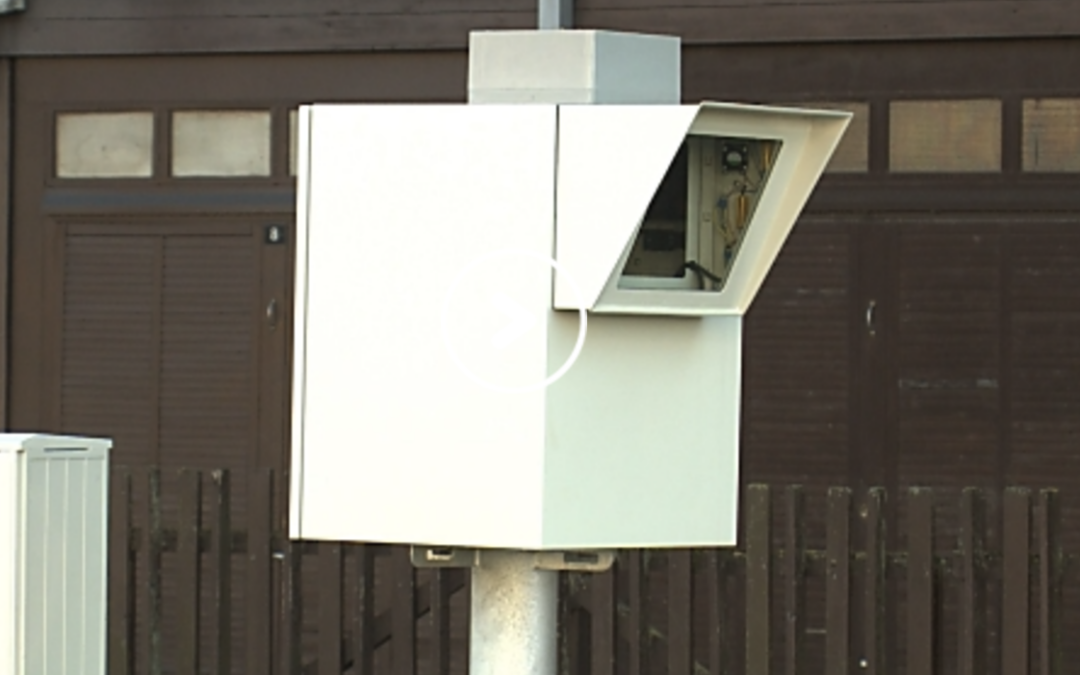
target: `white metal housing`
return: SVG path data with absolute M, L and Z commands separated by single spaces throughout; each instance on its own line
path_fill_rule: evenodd
M 617 104 L 677 104 L 680 99 L 680 40 L 675 37 L 592 30 L 520 30 L 516 31 L 474 31 L 470 33 L 468 95 L 470 104 L 543 103 Z
M 847 121 L 847 115 L 738 107 L 495 105 L 321 105 L 301 107 L 290 531 L 293 538 L 540 550 L 729 545 L 736 540 L 742 316 Z M 650 292 L 640 302 L 607 285 L 676 149 L 691 129 L 702 132 L 783 134 L 788 164 L 773 171 L 796 185 L 769 194 L 780 202 L 764 209 L 760 234 L 741 254 L 747 267 L 726 293 Z M 535 324 L 501 353 L 489 340 L 503 322 L 489 302 L 493 293 L 511 297 Z M 484 387 L 459 368 L 454 359 L 466 360 L 500 383 L 541 382 L 564 366 L 580 332 L 579 311 L 589 311 L 587 337 L 574 365 L 550 387 Z M 556 257 L 558 272 L 530 258 Z M 461 338 L 456 357 L 448 347 L 451 333 Z M 769 122 L 761 129 L 752 124 L 757 113 Z
M 107 584 L 108 458 L 111 442 L 107 440 L 27 434 L 0 434 L 0 672 L 21 675 L 60 673 L 67 675 L 104 675 L 106 668 Z
M 676 106 L 560 106 L 556 228 L 557 234 L 556 259 L 570 269 L 583 288 L 585 308 L 595 312 L 691 315 L 741 315 L 746 312 L 848 124 L 850 113 L 714 103 Z M 645 290 L 620 288 L 619 281 L 629 248 L 642 224 L 643 217 L 681 143 L 691 137 L 739 137 L 780 141 L 781 147 L 725 286 L 715 293 L 678 289 Z M 559 309 L 577 309 L 582 306 L 574 291 L 561 279 L 555 279 L 555 306 Z

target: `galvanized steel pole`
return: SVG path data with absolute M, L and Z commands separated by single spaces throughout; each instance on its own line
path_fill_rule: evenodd
M 569 29 L 573 27 L 573 0 L 538 0 L 538 29 L 543 30 L 550 30 Z
M 469 675 L 556 675 L 557 629 L 558 571 L 537 569 L 535 553 L 520 551 L 484 551 L 471 571 L 471 592 L 469 658 Z M 569 29 L 572 25 L 573 0 L 538 0 L 538 28 L 542 30 Z
M 529 551 L 482 551 L 477 565 L 472 570 L 470 625 L 470 675 L 555 675 L 557 664 L 557 571 L 537 569 L 535 554 Z
M 537 104 L 629 102 L 623 85 L 630 81 L 641 103 L 678 103 L 678 43 L 669 44 L 670 38 L 600 34 L 594 31 L 559 31 L 572 28 L 573 0 L 538 0 L 539 31 L 512 32 L 508 39 L 486 33 L 470 39 L 469 104 Z M 470 675 L 556 675 L 558 662 L 557 631 L 558 571 L 603 572 L 614 563 L 614 551 L 546 551 L 419 549 L 413 553 L 416 563 L 471 568 L 470 646 Z M 660 65 L 650 63 L 643 76 L 639 65 L 653 57 Z M 638 50 L 637 59 L 624 58 L 631 49 Z

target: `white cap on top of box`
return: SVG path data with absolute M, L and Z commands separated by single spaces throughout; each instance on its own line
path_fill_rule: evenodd
M 578 104 L 678 104 L 680 100 L 680 39 L 676 37 L 593 30 L 570 29 L 566 30 L 507 30 L 470 32 L 468 92 L 470 104 L 543 103 Z

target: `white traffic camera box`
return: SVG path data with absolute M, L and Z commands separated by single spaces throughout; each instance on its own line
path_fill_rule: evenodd
M 845 113 L 705 103 L 698 105 L 313 105 L 300 110 L 291 534 L 295 538 L 543 550 L 730 545 L 736 539 L 742 319 L 851 117 Z
M 678 105 L 680 50 L 678 38 L 597 31 L 474 31 L 470 39 L 469 106 L 308 106 L 300 114 L 291 535 L 296 538 L 542 550 L 734 544 L 736 528 L 742 318 L 849 120 L 848 114 L 717 104 Z
M 21 675 L 56 672 L 74 675 L 103 675 L 106 671 L 107 587 L 109 440 L 29 434 L 0 434 L 0 672 Z

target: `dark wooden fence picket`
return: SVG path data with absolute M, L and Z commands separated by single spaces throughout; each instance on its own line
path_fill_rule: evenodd
M 624 551 L 611 571 L 600 574 L 566 574 L 560 584 L 560 675 L 801 675 L 806 673 L 1059 675 L 1078 656 L 1075 641 L 1062 643 L 1066 618 L 1080 609 L 1066 605 L 1077 552 L 1062 550 L 1060 499 L 1055 491 L 1010 487 L 999 493 L 973 488 L 947 493 L 940 489 L 912 488 L 891 498 L 903 505 L 897 548 L 888 546 L 886 496 L 878 487 L 860 493 L 838 486 L 814 497 L 824 512 L 808 512 L 810 492 L 798 486 L 750 485 L 744 495 L 739 546 L 728 549 Z M 460 569 L 414 570 L 406 547 L 332 542 L 290 542 L 273 498 L 283 489 L 275 473 L 185 470 L 173 474 L 116 467 L 111 478 L 108 662 L 110 675 L 383 675 L 466 675 L 468 574 Z M 245 518 L 235 519 L 233 493 L 238 481 L 246 486 Z M 243 579 L 243 605 L 234 607 L 233 581 Z M 230 629 L 238 616 L 243 629 L 239 639 Z M 989 516 L 988 501 L 998 504 L 998 520 Z M 943 532 L 955 533 L 955 544 L 943 544 Z
M 831 488 L 828 494 L 828 518 L 826 540 L 826 671 L 832 675 L 847 675 L 849 671 L 849 652 L 851 605 L 851 492 L 846 488 Z M 788 639 L 797 639 L 803 633 L 801 628 Z M 803 551 L 800 543 L 797 555 L 802 560 Z M 803 606 L 799 605 L 794 612 L 803 614 Z M 794 675 L 795 668 L 791 667 L 788 672 Z

